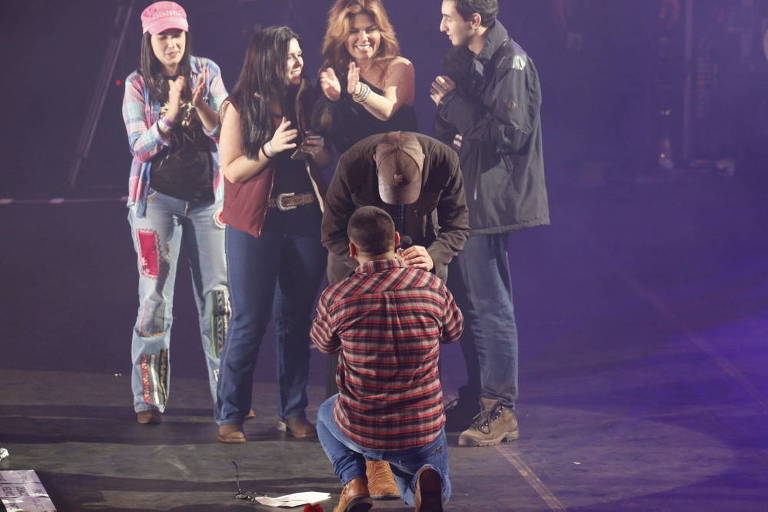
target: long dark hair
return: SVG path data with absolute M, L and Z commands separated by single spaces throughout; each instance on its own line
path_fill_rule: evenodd
M 272 138 L 273 132 L 271 105 L 276 103 L 280 105 L 284 116 L 293 122 L 295 127 L 294 97 L 289 84 L 286 69 L 288 57 L 288 47 L 291 40 L 295 39 L 300 42 L 299 36 L 288 26 L 274 26 L 255 31 L 250 41 L 239 77 L 228 100 L 236 107 L 240 115 L 244 146 L 244 152 L 248 158 L 256 158 L 261 147 Z
M 162 65 L 155 55 L 151 43 L 151 34 L 147 32 L 143 34 L 141 41 L 141 47 L 138 71 L 143 76 L 146 86 L 149 90 L 151 99 L 164 104 L 168 99 L 168 95 L 169 87 L 166 79 L 162 73 L 163 69 Z M 185 50 L 178 68 L 179 75 L 185 77 L 185 86 L 182 97 L 186 100 L 191 99 L 191 42 L 190 33 L 186 32 Z

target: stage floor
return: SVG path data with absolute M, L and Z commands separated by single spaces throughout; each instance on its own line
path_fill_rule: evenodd
M 553 226 L 514 234 L 509 245 L 520 334 L 520 441 L 492 448 L 459 448 L 451 434 L 450 463 L 454 494 L 447 511 L 584 511 L 765 512 L 768 508 L 768 254 L 766 211 L 750 188 L 733 181 L 706 180 L 694 183 L 654 185 L 629 190 L 552 190 Z M 269 508 L 235 501 L 234 459 L 240 466 L 242 488 L 274 496 L 306 490 L 327 491 L 334 496 L 322 506 L 331 512 L 340 487 L 318 442 L 289 439 L 275 429 L 274 349 L 266 339 L 259 360 L 254 398 L 258 417 L 246 423 L 247 445 L 228 446 L 217 443 L 186 275 L 179 284 L 169 410 L 161 426 L 138 426 L 130 406 L 128 348 L 135 301 L 135 268 L 123 209 L 118 203 L 53 207 L 14 205 L 1 207 L 2 272 L 5 331 L 0 356 L 0 445 L 11 452 L 0 469 L 36 469 L 60 511 L 214 511 Z M 455 345 L 445 349 L 442 370 L 448 396 L 464 381 L 459 349 Z M 322 398 L 323 359 L 313 353 L 309 413 L 312 418 Z M 377 502 L 375 510 L 411 510 L 398 501 Z

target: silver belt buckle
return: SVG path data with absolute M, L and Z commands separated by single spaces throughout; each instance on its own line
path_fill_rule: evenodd
M 276 202 L 277 204 L 277 208 L 281 211 L 286 211 L 296 209 L 298 205 L 286 206 L 283 204 L 283 200 L 290 197 L 295 196 L 295 193 L 282 193 L 278 194 Z

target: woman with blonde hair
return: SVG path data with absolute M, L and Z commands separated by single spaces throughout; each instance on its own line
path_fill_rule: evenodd
M 417 125 L 414 107 L 414 68 L 411 62 L 400 55 L 400 48 L 394 29 L 380 0 L 337 0 L 329 11 L 328 22 L 322 50 L 325 61 L 320 74 L 320 85 L 324 95 L 319 118 L 322 127 L 339 152 L 343 152 L 356 142 L 372 134 L 394 131 L 416 131 Z

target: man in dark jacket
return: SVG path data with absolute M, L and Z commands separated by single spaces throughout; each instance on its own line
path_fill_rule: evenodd
M 442 0 L 440 27 L 454 46 L 445 61 L 446 75 L 437 77 L 432 85 L 431 97 L 437 106 L 437 136 L 458 152 L 465 181 L 470 217 L 471 234 L 462 253 L 452 262 L 448 283 L 465 315 L 466 329 L 462 344 L 470 382 L 462 388 L 453 416 L 459 415 L 479 399 L 480 413 L 459 436 L 459 444 L 466 446 L 487 446 L 518 438 L 519 432 L 513 409 L 517 396 L 517 334 L 512 297 L 507 249 L 508 232 L 522 228 L 550 224 L 544 174 L 540 117 L 541 92 L 537 71 L 532 61 L 520 46 L 510 39 L 504 26 L 496 19 L 498 8 L 497 0 Z
M 457 155 L 450 148 L 429 136 L 408 132 L 389 132 L 368 137 L 355 144 L 342 155 L 326 195 L 321 231 L 322 243 L 329 250 L 328 277 L 331 284 L 341 281 L 354 271 L 356 263 L 348 254 L 347 223 L 356 209 L 363 206 L 377 206 L 388 212 L 395 221 L 397 230 L 408 242 L 401 255 L 405 262 L 433 272 L 442 279 L 446 278 L 448 265 L 462 248 L 469 234 L 468 215 L 462 176 Z M 404 195 L 393 195 L 393 191 L 409 189 L 403 180 L 412 180 L 411 197 Z M 395 187 L 381 188 L 388 181 L 399 180 Z

